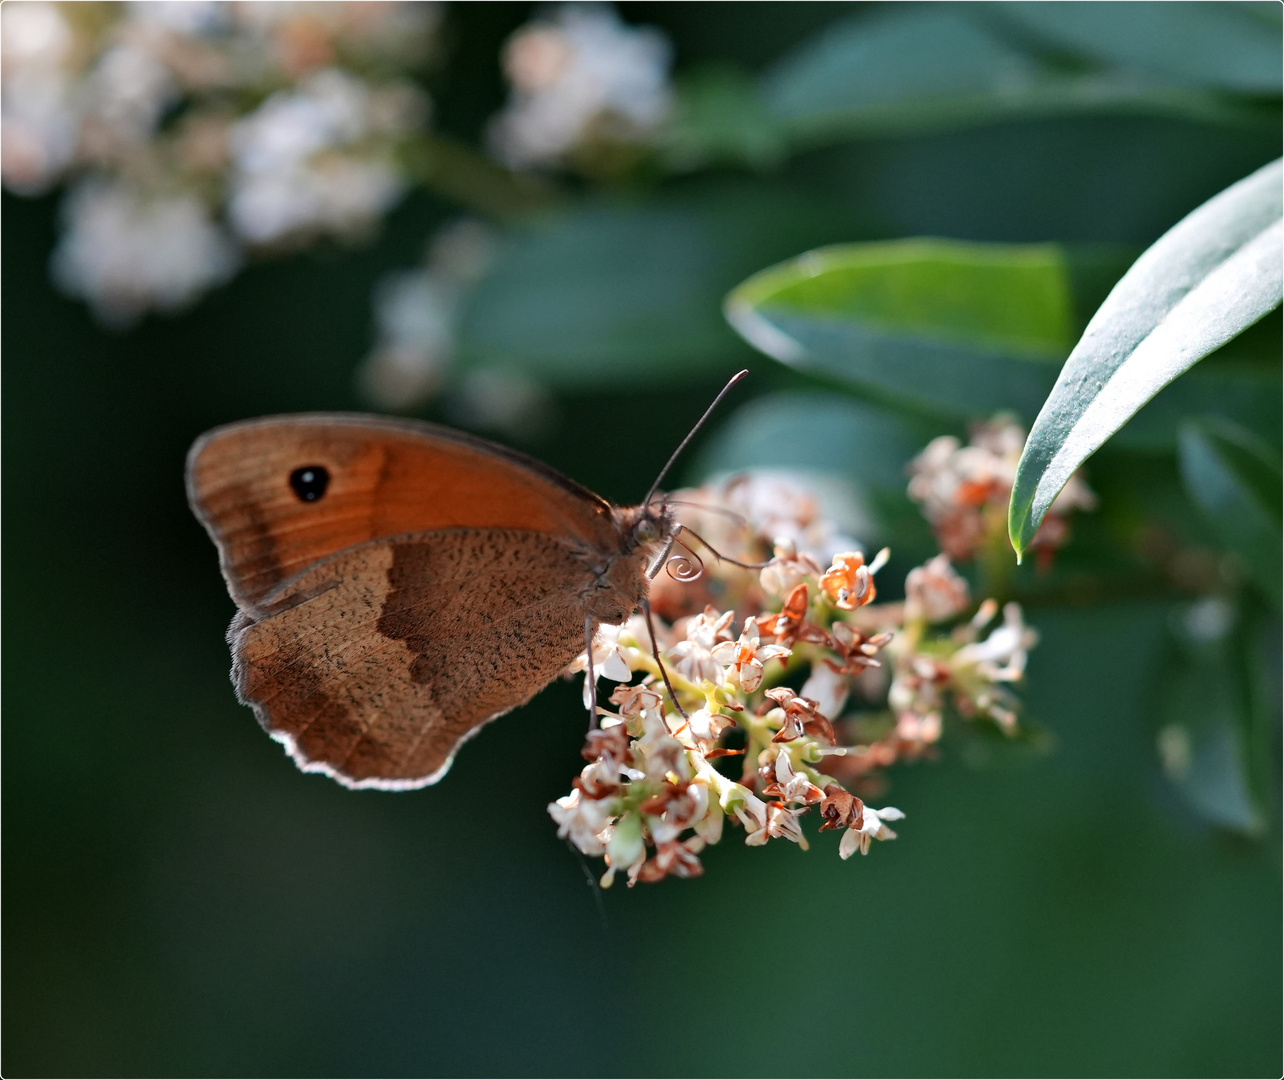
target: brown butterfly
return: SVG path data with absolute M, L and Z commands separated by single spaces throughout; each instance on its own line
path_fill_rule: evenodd
M 322 772 L 351 787 L 410 789 L 434 783 L 446 773 L 460 744 L 490 720 L 527 701 L 587 650 L 600 624 L 621 625 L 647 600 L 649 579 L 664 564 L 680 529 L 666 500 L 652 498 L 664 472 L 639 506 L 622 509 L 527 455 L 461 432 L 421 422 L 342 414 L 303 414 L 246 421 L 215 429 L 199 438 L 189 452 L 186 477 L 189 502 L 218 547 L 223 574 L 238 611 L 228 631 L 236 693 L 305 771 Z M 743 373 L 720 392 L 694 432 Z

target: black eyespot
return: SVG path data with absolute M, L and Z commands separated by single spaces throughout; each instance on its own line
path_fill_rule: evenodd
M 322 465 L 308 465 L 296 469 L 290 474 L 289 482 L 292 489 L 300 500 L 306 502 L 316 501 L 326 493 L 330 480 L 329 471 Z

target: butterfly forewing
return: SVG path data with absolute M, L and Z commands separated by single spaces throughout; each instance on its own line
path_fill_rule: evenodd
M 316 562 L 354 545 L 409 532 L 461 527 L 516 528 L 573 538 L 593 549 L 607 551 L 618 545 L 609 503 L 550 468 L 506 448 L 444 428 L 407 421 L 323 414 L 249 421 L 214 430 L 197 441 L 189 455 L 187 477 L 191 505 L 218 545 L 224 573 L 234 601 L 253 611 L 265 595 Z M 311 486 L 300 481 L 310 471 Z

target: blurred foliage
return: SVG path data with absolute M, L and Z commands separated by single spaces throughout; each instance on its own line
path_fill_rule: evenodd
M 460 212 L 442 192 L 477 187 L 455 172 L 407 198 L 365 248 L 322 247 L 254 265 L 188 313 L 108 334 L 46 282 L 57 200 L 3 197 L 8 664 L 4 742 L 4 1071 L 14 1074 L 705 1074 L 1278 1074 L 1281 1064 L 1279 797 L 1280 315 L 1269 315 L 1156 395 L 1088 464 L 1100 512 L 1083 516 L 1051 571 L 1011 566 L 982 583 L 1023 602 L 1042 635 L 1023 694 L 1051 752 L 1004 755 L 952 734 L 938 764 L 897 771 L 894 801 L 909 813 L 899 843 L 847 864 L 823 852 L 710 850 L 704 879 L 595 896 L 543 811 L 576 764 L 582 724 L 575 687 L 560 684 L 471 742 L 440 786 L 411 794 L 353 793 L 295 770 L 232 697 L 222 627 L 232 614 L 208 541 L 185 507 L 181 473 L 186 446 L 212 424 L 275 411 L 363 408 L 352 373 L 372 340 L 370 293 L 381 276 L 418 259 L 427 236 Z M 885 582 L 933 552 L 927 528 L 904 494 L 904 462 L 930 439 L 1004 407 L 1034 417 L 1079 332 L 1132 260 L 1191 210 L 1281 154 L 1280 19 L 1276 4 L 691 4 L 622 4 L 626 21 L 660 26 L 675 44 L 678 111 L 652 152 L 607 178 L 550 181 L 530 213 L 491 199 L 501 231 L 494 260 L 462 314 L 455 371 L 516 371 L 551 392 L 551 422 L 525 448 L 617 502 L 635 500 L 727 374 L 745 364 L 754 374 L 687 459 L 687 477 L 753 465 L 801 467 L 843 477 L 870 532 L 894 547 Z M 533 8 L 507 3 L 448 7 L 445 59 L 425 77 L 441 136 L 473 149 L 505 94 L 496 55 Z M 777 938 L 736 917 L 752 901 L 819 952 L 813 982 L 868 1005 L 836 1014 L 815 995 L 781 991 Z M 804 345 L 806 364 L 760 357 L 722 318 L 722 300 L 745 281 L 755 316 Z M 765 1030 L 725 1037 L 702 1022 L 709 1001 L 766 1004 Z M 832 289 L 798 272 L 835 259 Z M 925 288 L 944 288 L 956 303 L 923 308 Z M 448 396 L 421 413 L 451 422 Z

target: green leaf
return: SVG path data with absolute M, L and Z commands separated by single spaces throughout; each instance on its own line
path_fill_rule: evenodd
M 1107 4 L 1015 1 L 983 9 L 999 22 L 1017 25 L 1056 47 L 1104 62 L 1140 69 L 1180 85 L 1199 86 L 1245 94 L 1280 95 L 1281 88 L 1280 24 L 1278 4 L 1243 5 L 1211 2 L 1163 2 Z
M 464 313 L 459 342 L 461 366 L 515 370 L 549 388 L 590 389 L 692 379 L 731 370 L 745 359 L 747 350 L 721 319 L 719 308 L 727 290 L 754 270 L 829 235 L 842 217 L 829 202 L 782 184 L 768 187 L 746 183 L 710 186 L 641 203 L 603 200 L 544 215 L 508 235 Z
M 914 426 L 858 400 L 822 392 L 790 391 L 766 394 L 735 411 L 705 443 L 694 469 L 697 475 L 708 476 L 720 472 L 762 467 L 835 472 L 851 478 L 862 487 L 904 491 L 907 483 L 906 465 L 938 430 Z
M 1012 246 L 918 239 L 894 242 L 851 244 L 819 249 L 754 275 L 729 294 L 725 308 L 728 320 L 753 346 L 787 364 L 822 371 L 870 395 L 908 407 L 944 416 L 984 415 L 1005 407 L 1031 417 L 1054 380 L 1055 362 L 1065 355 L 1072 339 L 1073 305 L 1063 251 L 1051 245 Z
M 1123 277 L 1094 316 L 1062 370 L 1031 431 L 1018 471 L 1009 510 L 1009 533 L 1019 558 L 1034 536 L 1050 504 L 1075 470 L 1166 384 L 1279 305 L 1284 290 L 1281 161 L 1276 161 L 1220 193 L 1187 216 L 1150 247 Z
M 1284 437 L 1284 418 L 1279 403 L 1284 392 L 1280 357 L 1284 354 L 1284 320 L 1279 307 L 1190 369 L 1185 375 L 1166 386 L 1121 428 L 1112 441 L 1117 448 L 1177 454 L 1179 430 L 1191 417 L 1219 417 L 1246 428 L 1269 445 L 1279 445 Z
M 756 81 L 749 75 L 731 66 L 718 65 L 696 69 L 679 82 L 675 116 L 662 132 L 661 155 L 666 165 L 680 172 L 721 164 L 744 165 L 761 170 L 776 165 L 786 156 L 787 144 L 778 121 L 768 113 L 759 95 Z
M 1284 482 L 1279 453 L 1271 451 L 1248 432 L 1229 423 L 1204 421 L 1185 424 L 1180 434 L 1180 459 L 1183 481 L 1192 500 L 1201 508 L 1210 527 L 1226 547 L 1241 557 L 1252 578 L 1276 610 L 1280 610 L 1284 579 L 1281 569 L 1284 536 L 1282 525 L 1281 492 Z
M 1247 834 L 1261 833 L 1265 817 L 1254 789 L 1254 754 L 1260 740 L 1255 738 L 1250 665 L 1240 662 L 1246 645 L 1237 610 L 1224 598 L 1210 597 L 1177 610 L 1170 626 L 1172 649 L 1160 683 L 1158 749 L 1164 772 L 1186 802 L 1204 821 Z
M 761 101 L 795 144 L 814 145 L 837 140 L 990 122 L 998 119 L 1103 111 L 1159 112 L 1209 120 L 1239 122 L 1257 115 L 1256 109 L 1211 93 L 1159 79 L 1141 70 L 1068 70 L 1048 64 L 986 25 L 986 7 L 977 18 L 965 8 L 942 4 L 904 4 L 839 22 L 788 54 L 761 76 Z M 1104 6 L 1112 14 L 1119 5 Z

